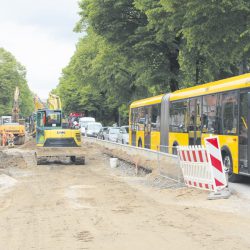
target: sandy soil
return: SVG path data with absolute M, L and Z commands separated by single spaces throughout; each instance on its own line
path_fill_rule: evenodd
M 83 149 L 87 152 L 86 166 L 81 166 L 52 164 L 36 167 L 20 167 L 7 165 L 0 173 L 8 183 L 4 185 L 0 180 L 0 249 L 7 250 L 51 249 L 55 250 L 96 249 L 116 250 L 131 249 L 156 250 L 167 249 L 250 249 L 250 215 L 249 200 L 243 200 L 235 195 L 228 200 L 222 200 L 210 201 L 206 200 L 207 194 L 201 191 L 183 188 L 177 189 L 160 189 L 151 185 L 148 176 L 142 177 L 127 176 L 121 173 L 119 169 L 110 169 L 108 158 L 92 145 L 85 145 Z M 33 144 L 29 143 L 24 149 L 29 150 Z

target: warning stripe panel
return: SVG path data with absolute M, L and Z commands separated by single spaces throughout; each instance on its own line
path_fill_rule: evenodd
M 222 165 L 221 161 L 216 158 L 212 155 L 210 155 L 211 162 L 212 166 L 216 168 L 216 169 L 222 173 L 223 173 Z
M 202 154 L 202 151 L 200 149 L 198 152 L 200 160 L 200 162 L 204 162 Z
M 179 152 L 179 156 L 182 161 L 189 162 L 204 162 L 204 163 L 208 162 L 208 157 L 206 151 L 204 149 L 200 150 L 184 150 L 180 149 Z
M 197 162 L 196 153 L 197 152 L 193 150 L 192 153 L 194 161 Z
M 217 149 L 219 149 L 218 140 L 217 138 L 207 138 L 206 141 L 212 145 Z
M 217 149 L 213 146 L 209 144 L 207 144 L 207 153 L 208 151 L 210 155 L 212 155 L 219 160 L 221 159 L 221 151 Z
M 190 151 L 187 151 L 188 159 L 189 162 L 191 162 L 191 160 Z
M 214 190 L 214 186 L 210 183 L 205 183 L 194 181 L 189 180 L 185 179 L 185 183 L 187 186 L 197 188 L 206 190 L 210 190 L 210 191 Z
M 181 151 L 183 160 L 186 161 L 186 159 L 184 151 L 183 150 Z
M 216 190 L 217 190 L 227 186 L 227 182 L 224 169 L 222 160 L 221 151 L 219 143 L 218 137 L 213 137 L 215 138 L 206 138 L 205 141 L 206 147 L 211 165 L 211 171 L 215 187 L 213 188 Z
M 210 162 L 208 160 L 208 156 L 207 152 L 205 152 L 206 160 L 206 162 Z
M 215 177 L 215 182 L 216 186 L 224 186 L 224 184 L 217 179 Z

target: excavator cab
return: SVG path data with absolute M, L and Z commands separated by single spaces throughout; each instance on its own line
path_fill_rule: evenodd
M 74 147 L 81 146 L 81 140 L 80 131 L 78 130 L 63 129 L 62 126 L 62 114 L 61 110 L 53 110 L 45 109 L 43 110 L 38 110 L 37 113 L 36 137 L 36 140 L 37 146 L 50 147 Z

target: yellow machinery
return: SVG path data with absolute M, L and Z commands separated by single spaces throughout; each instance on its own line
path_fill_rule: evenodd
M 17 123 L 12 123 L 11 116 L 2 116 L 0 120 L 0 131 L 1 139 L 4 135 L 14 135 L 14 144 L 17 145 L 21 145 L 25 143 L 25 126 Z
M 36 137 L 37 151 L 37 163 L 39 164 L 45 160 L 49 158 L 56 157 L 69 157 L 71 161 L 76 164 L 85 164 L 85 158 L 82 151 L 79 147 L 81 147 L 81 135 L 79 130 L 73 129 L 62 129 L 62 113 L 60 109 L 61 105 L 60 99 L 58 96 L 50 94 L 48 101 L 48 105 L 51 109 L 42 109 L 37 111 Z
M 14 99 L 12 113 L 12 117 L 10 116 L 2 116 L 0 120 L 0 132 L 1 138 L 6 135 L 8 136 L 13 135 L 14 137 L 14 144 L 17 145 L 21 145 L 25 143 L 25 126 L 19 124 L 19 96 L 20 94 L 19 89 L 20 88 L 16 87 L 14 95 Z
M 14 100 L 12 112 L 12 120 L 14 123 L 18 123 L 19 119 L 19 98 L 20 94 L 19 89 L 20 88 L 16 87 L 14 95 Z
M 37 111 L 40 109 L 44 109 L 45 107 L 45 105 L 37 95 L 35 95 L 33 101 L 34 99 L 35 112 L 33 112 L 31 116 L 29 118 L 29 130 L 30 136 L 31 134 L 34 138 L 36 135 L 36 121 Z
M 47 101 L 48 109 L 53 109 L 51 110 L 56 109 L 60 110 L 62 109 L 60 97 L 54 94 L 50 93 L 49 92 L 49 97 Z

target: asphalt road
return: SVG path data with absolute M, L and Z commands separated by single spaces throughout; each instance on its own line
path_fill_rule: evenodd
M 229 188 L 232 192 L 236 194 L 240 197 L 244 199 L 250 200 L 250 177 L 243 177 L 241 182 L 239 183 L 229 183 Z

